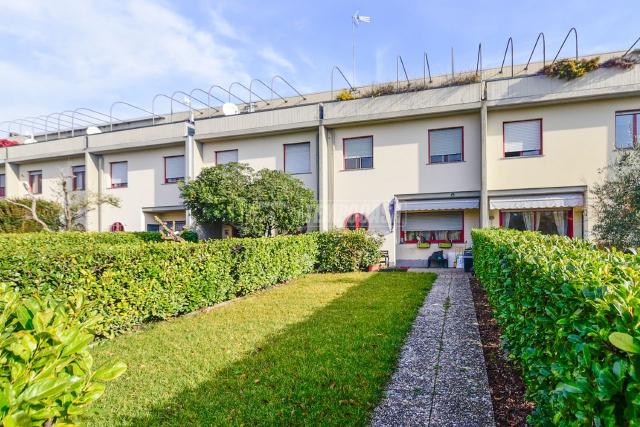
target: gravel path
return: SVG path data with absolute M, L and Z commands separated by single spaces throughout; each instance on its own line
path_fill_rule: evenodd
M 412 330 L 403 347 L 397 369 L 387 389 L 385 398 L 373 413 L 372 426 L 494 426 L 493 411 L 483 354 L 469 281 L 469 275 L 459 270 L 437 270 L 438 276 L 413 325 Z M 410 271 L 425 271 L 414 269 Z

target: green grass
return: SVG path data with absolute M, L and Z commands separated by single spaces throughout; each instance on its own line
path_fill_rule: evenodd
M 149 325 L 140 331 L 105 342 L 95 347 L 93 353 L 99 363 L 115 357 L 126 362 L 130 368 L 124 376 L 108 385 L 107 391 L 96 405 L 97 414 L 86 420 L 87 425 L 121 425 L 144 426 L 169 425 L 277 425 L 282 424 L 367 425 L 371 411 L 383 396 L 384 388 L 394 369 L 399 350 L 435 275 L 415 273 L 351 273 L 312 275 L 206 312 Z

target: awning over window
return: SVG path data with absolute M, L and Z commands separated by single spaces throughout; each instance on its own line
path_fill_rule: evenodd
M 584 206 L 584 197 L 582 194 L 570 193 L 568 194 L 558 194 L 527 196 L 505 197 L 492 197 L 489 204 L 491 209 L 531 209 L 554 208 L 564 208 Z
M 445 199 L 423 200 L 417 200 L 399 201 L 399 205 L 398 210 L 403 212 L 412 211 L 446 210 L 477 209 L 479 208 L 479 199 L 471 198 L 466 199 Z

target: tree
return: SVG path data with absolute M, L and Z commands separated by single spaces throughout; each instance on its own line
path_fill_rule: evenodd
M 236 227 L 242 236 L 251 237 L 270 236 L 275 230 L 282 235 L 295 232 L 305 225 L 315 212 L 317 205 L 313 192 L 303 186 L 301 181 L 283 172 L 265 169 L 256 172 L 246 164 L 231 163 L 204 169 L 197 179 L 181 184 L 181 194 L 186 206 L 190 209 L 197 221 L 203 224 L 217 223 L 230 224 Z
M 74 177 L 61 174 L 58 180 L 55 192 L 61 201 L 62 209 L 62 225 L 64 230 L 68 231 L 85 229 L 82 222 L 88 212 L 94 210 L 104 204 L 116 207 L 120 207 L 120 201 L 117 197 L 110 195 L 97 194 L 89 190 L 79 191 L 73 191 L 70 187 L 69 183 Z
M 26 198 L 8 199 L 4 199 L 0 200 L 0 233 L 15 233 L 34 232 L 46 230 L 51 231 L 56 231 L 61 227 L 60 220 L 62 211 L 62 207 L 58 203 L 40 199 L 36 201 L 36 220 L 32 214 L 33 198 L 25 197 Z
M 602 183 L 595 186 L 592 192 L 595 199 L 594 208 L 597 222 L 593 229 L 597 241 L 606 246 L 615 246 L 622 249 L 635 248 L 640 247 L 640 146 L 633 150 L 622 154 L 616 162 L 601 172 L 608 175 Z

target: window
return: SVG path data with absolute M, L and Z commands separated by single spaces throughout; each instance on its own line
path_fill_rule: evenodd
M 463 127 L 457 127 L 455 128 L 428 130 L 428 139 L 429 163 L 445 163 L 458 162 L 463 160 L 463 144 L 464 132 Z
M 359 213 L 355 213 L 347 217 L 345 224 L 345 228 L 352 230 L 361 229 L 368 230 L 369 226 L 369 222 L 367 218 L 364 214 Z
M 369 136 L 367 137 L 349 138 L 343 140 L 344 169 L 347 170 L 373 168 L 373 137 Z
M 185 155 L 179 155 L 177 156 L 169 156 L 164 158 L 165 164 L 165 183 L 175 183 L 184 180 L 185 172 Z
M 160 227 L 159 224 L 155 223 L 153 224 L 147 224 L 146 229 L 146 231 L 151 232 L 158 232 L 160 231 Z
M 72 191 L 85 191 L 85 165 L 77 166 L 72 167 Z
M 285 144 L 284 147 L 284 168 L 286 173 L 293 174 L 305 174 L 311 172 L 310 159 L 310 142 L 303 142 L 305 143 Z
M 401 243 L 436 243 L 441 242 L 464 243 L 464 214 L 461 210 L 455 212 L 411 212 L 403 213 L 401 219 Z
M 110 228 L 111 232 L 124 232 L 125 230 L 124 226 L 123 224 L 119 222 L 116 222 L 112 224 Z
M 500 226 L 523 231 L 538 231 L 543 234 L 568 236 L 573 237 L 573 210 L 551 210 L 537 211 L 529 210 L 527 211 L 502 211 L 500 214 Z
M 625 149 L 632 148 L 638 144 L 640 140 L 640 111 L 635 111 L 633 112 L 624 112 L 616 113 L 615 142 L 615 148 L 620 149 Z
M 0 174 L 0 198 L 2 198 L 6 196 L 6 187 L 5 174 Z
M 40 170 L 36 171 L 30 171 L 29 174 L 29 186 L 32 194 L 42 194 L 42 172 L 43 171 Z
M 504 122 L 503 127 L 503 134 L 504 144 L 503 149 L 505 158 L 512 157 L 521 157 L 538 155 L 542 155 L 542 119 L 511 122 Z
M 110 164 L 111 172 L 111 188 L 126 188 L 128 185 L 128 162 L 124 161 L 125 162 L 114 162 Z
M 229 164 L 227 163 L 238 162 L 238 150 L 226 150 L 224 151 L 216 151 L 215 153 L 216 161 L 216 165 Z

